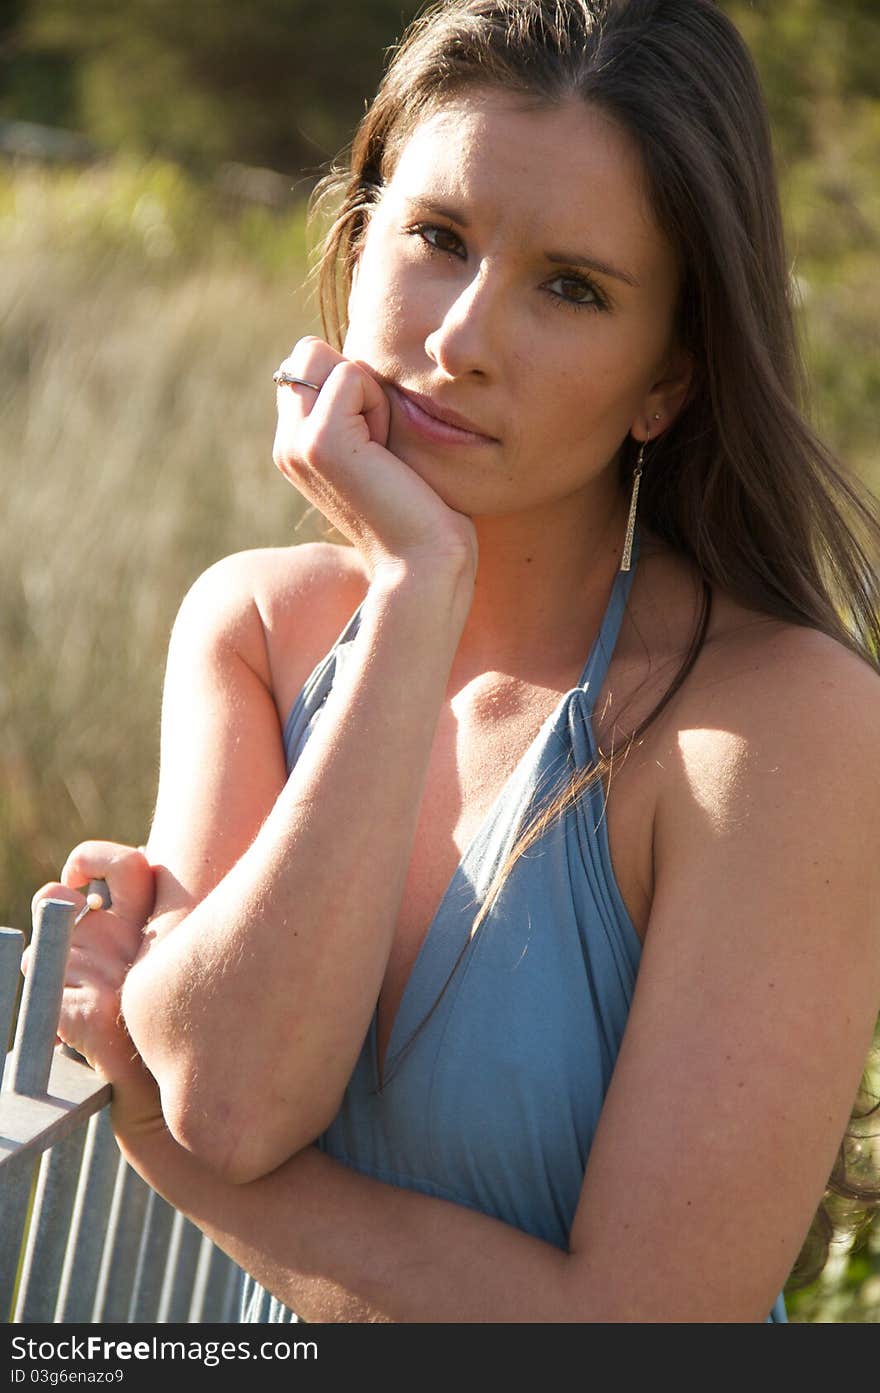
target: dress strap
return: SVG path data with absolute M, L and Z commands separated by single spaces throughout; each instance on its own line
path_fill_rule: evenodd
M 633 538 L 630 571 L 618 571 L 615 578 L 606 610 L 597 636 L 593 644 L 585 667 L 577 685 L 590 695 L 588 705 L 591 710 L 605 679 L 616 644 L 638 561 L 640 546 L 640 533 L 637 526 Z

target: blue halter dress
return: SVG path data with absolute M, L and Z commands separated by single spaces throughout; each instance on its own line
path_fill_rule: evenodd
M 374 1016 L 337 1117 L 318 1143 L 325 1152 L 375 1179 L 474 1208 L 564 1249 L 578 1202 L 589 1151 L 622 1039 L 639 965 L 641 945 L 621 897 L 611 864 L 601 785 L 597 783 L 516 862 L 486 919 L 471 940 L 470 925 L 525 820 L 581 768 L 598 758 L 591 718 L 615 645 L 639 554 L 637 537 L 631 571 L 618 573 L 600 629 L 577 685 L 564 694 L 510 775 L 461 859 L 427 932 L 403 995 L 379 1077 Z M 362 605 L 306 682 L 287 718 L 284 734 L 288 771 L 294 767 L 352 648 Z M 297 1318 L 249 1277 L 243 1283 L 242 1320 L 283 1321 Z M 779 1297 L 768 1320 L 786 1321 L 784 1302 Z

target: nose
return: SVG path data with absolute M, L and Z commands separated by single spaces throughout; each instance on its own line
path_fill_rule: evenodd
M 489 269 L 483 263 L 463 286 L 459 285 L 457 296 L 446 305 L 440 324 L 426 337 L 425 346 L 428 355 L 447 376 L 456 377 L 471 375 L 490 376 L 497 367 L 502 319 L 501 288 Z

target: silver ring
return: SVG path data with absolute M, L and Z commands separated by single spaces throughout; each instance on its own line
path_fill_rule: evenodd
M 316 392 L 320 392 L 320 386 L 309 381 L 293 375 L 283 370 L 279 369 L 273 375 L 273 381 L 279 385 L 297 385 L 309 388 Z

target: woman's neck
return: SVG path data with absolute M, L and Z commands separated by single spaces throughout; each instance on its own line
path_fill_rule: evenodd
M 493 669 L 521 675 L 563 671 L 584 656 L 601 622 L 619 566 L 626 521 L 626 502 L 617 496 L 592 513 L 572 508 L 570 499 L 537 512 L 474 519 L 480 553 L 473 601 L 452 669 L 451 685 L 460 686 L 475 675 Z

